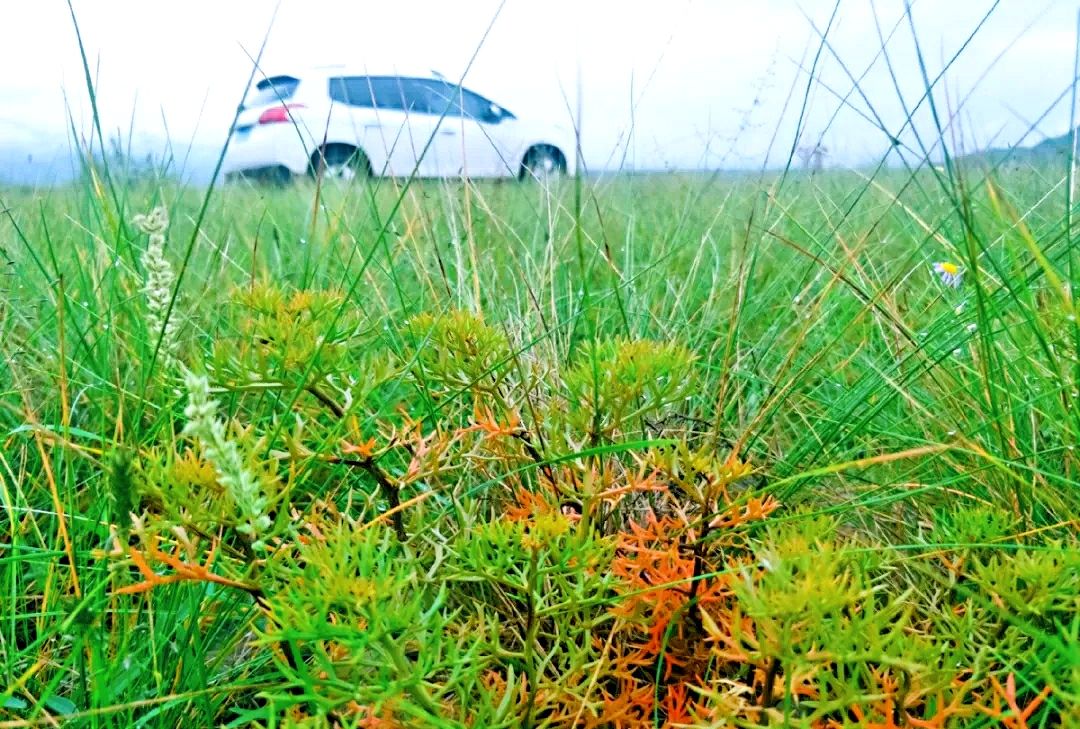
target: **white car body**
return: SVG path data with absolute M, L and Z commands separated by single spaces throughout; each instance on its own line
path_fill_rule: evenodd
M 342 171 L 334 166 L 349 149 L 361 153 L 350 158 L 349 173 L 399 177 L 523 177 L 529 174 L 574 172 L 574 135 L 557 125 L 524 121 L 476 93 L 435 75 L 369 72 L 338 67 L 321 67 L 304 72 L 263 76 L 242 107 L 227 148 L 223 171 L 229 176 L 268 175 L 276 179 L 313 174 L 323 170 Z

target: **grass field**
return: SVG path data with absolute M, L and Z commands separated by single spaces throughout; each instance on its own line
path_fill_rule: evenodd
M 993 169 L 970 165 L 789 174 L 616 176 L 554 185 L 383 181 L 344 187 L 182 189 L 97 168 L 71 189 L 2 191 L 0 314 L 0 726 L 879 727 L 1080 727 L 1080 459 L 1080 334 L 1073 293 L 1080 271 L 1068 167 Z M 954 288 L 934 268 L 943 261 L 961 270 Z M 158 205 L 169 218 L 137 220 Z

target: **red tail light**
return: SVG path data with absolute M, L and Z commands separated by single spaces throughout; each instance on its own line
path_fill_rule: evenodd
M 258 119 L 258 125 L 285 122 L 292 122 L 290 110 L 295 109 L 304 108 L 304 104 L 287 104 L 279 106 L 273 107 L 263 112 Z

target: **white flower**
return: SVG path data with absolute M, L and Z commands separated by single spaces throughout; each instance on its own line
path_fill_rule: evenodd
M 954 288 L 959 288 L 962 282 L 963 270 L 956 264 L 949 262 L 937 262 L 933 263 L 933 271 L 938 274 L 945 285 Z

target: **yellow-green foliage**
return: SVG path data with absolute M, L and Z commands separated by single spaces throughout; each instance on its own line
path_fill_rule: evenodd
M 114 541 L 108 556 L 137 570 L 131 579 L 114 570 L 115 594 L 161 593 L 176 584 L 213 584 L 212 604 L 231 590 L 245 595 L 259 615 L 248 650 L 272 665 L 273 699 L 247 711 L 248 719 L 305 725 L 537 727 L 756 726 L 961 726 L 978 718 L 1007 720 L 1009 701 L 1020 702 L 1047 722 L 1061 717 L 1061 702 L 1044 691 L 1053 674 L 1058 692 L 1077 690 L 1063 661 L 1030 671 L 1022 688 L 1005 687 L 1040 648 L 1025 625 L 1060 631 L 1080 612 L 1080 564 L 1073 540 L 990 549 L 988 544 L 1014 533 L 1014 518 L 992 507 L 953 510 L 930 530 L 955 546 L 920 554 L 854 538 L 841 518 L 782 507 L 753 465 L 695 431 L 664 427 L 668 440 L 638 450 L 618 445 L 650 434 L 649 421 L 677 413 L 699 380 L 694 353 L 677 343 L 615 338 L 581 345 L 565 368 L 553 361 L 529 365 L 558 375 L 524 384 L 505 333 L 471 312 L 417 315 L 400 326 L 404 348 L 392 357 L 417 390 L 440 404 L 435 411 L 403 396 L 404 412 L 360 428 L 362 403 L 343 409 L 325 391 L 292 407 L 295 424 L 275 442 L 273 421 L 254 425 L 243 399 L 228 418 L 202 378 L 189 374 L 185 432 L 195 436 L 180 448 L 165 440 L 113 465 L 113 488 L 119 503 L 126 479 L 135 484 L 130 547 Z M 259 286 L 235 295 L 235 337 L 216 346 L 217 360 L 307 390 L 359 378 L 357 318 L 341 314 L 342 295 Z M 579 456 L 549 459 L 551 444 L 592 448 Z
M 214 360 L 217 367 L 238 377 L 239 382 L 264 380 L 297 383 L 317 382 L 327 375 L 349 372 L 356 357 L 363 348 L 361 317 L 340 291 L 287 291 L 264 282 L 236 289 L 231 298 L 229 321 L 234 330 L 215 339 Z
M 443 315 L 421 314 L 409 319 L 403 331 L 407 347 L 404 358 L 411 367 L 417 382 L 434 395 L 439 396 L 470 390 L 479 393 L 495 393 L 509 369 L 511 351 L 509 343 L 502 332 L 484 322 L 481 317 L 466 311 L 453 311 Z
M 945 571 L 938 562 L 845 537 L 840 519 L 792 511 L 772 524 L 780 506 L 747 462 L 688 431 L 641 453 L 608 449 L 555 466 L 541 454 L 542 442 L 610 444 L 642 435 L 647 420 L 677 411 L 695 382 L 695 356 L 678 344 L 618 339 L 583 345 L 563 375 L 519 393 L 507 337 L 471 313 L 416 316 L 401 327 L 406 347 L 398 359 L 418 389 L 441 398 L 468 393 L 473 404 L 383 427 L 374 438 L 327 445 L 342 410 L 316 398 L 297 408 L 299 426 L 288 437 L 288 481 L 274 486 L 276 523 L 256 528 L 214 459 L 231 447 L 255 470 L 273 450 L 269 439 L 238 423 L 207 436 L 181 453 L 154 447 L 134 461 L 143 510 L 136 519 L 134 552 L 113 551 L 139 568 L 140 583 L 117 578 L 117 591 L 138 594 L 175 582 L 209 581 L 250 594 L 263 617 L 252 650 L 264 651 L 274 667 L 279 695 L 250 718 L 286 713 L 294 720 L 397 726 L 674 726 L 730 722 L 753 727 L 792 722 L 815 729 L 895 720 L 913 727 L 993 716 L 1019 659 L 1037 646 L 1015 627 L 1031 620 L 1058 627 L 1079 609 L 1076 554 L 1059 541 L 1008 552 L 956 549 Z M 239 297 L 253 318 L 238 330 L 263 333 L 258 368 L 297 368 L 318 349 L 329 354 L 318 376 L 327 382 L 351 376 L 348 339 L 316 342 L 310 326 L 342 305 L 340 297 L 260 288 Z M 1009 533 L 1012 521 L 993 508 L 956 510 L 935 528 L 952 539 L 976 545 Z M 318 498 L 299 486 L 315 468 L 334 467 L 339 486 Z M 161 546 L 172 528 L 210 536 L 209 542 L 180 539 L 184 557 L 171 557 Z M 1025 693 L 1035 712 L 1048 696 L 1032 685 Z
M 570 427 L 594 440 L 612 438 L 627 428 L 640 428 L 641 421 L 658 415 L 681 400 L 692 386 L 691 371 L 693 356 L 686 348 L 676 343 L 662 343 L 643 340 L 630 341 L 619 339 L 582 346 L 565 377 L 567 407 L 566 412 Z

